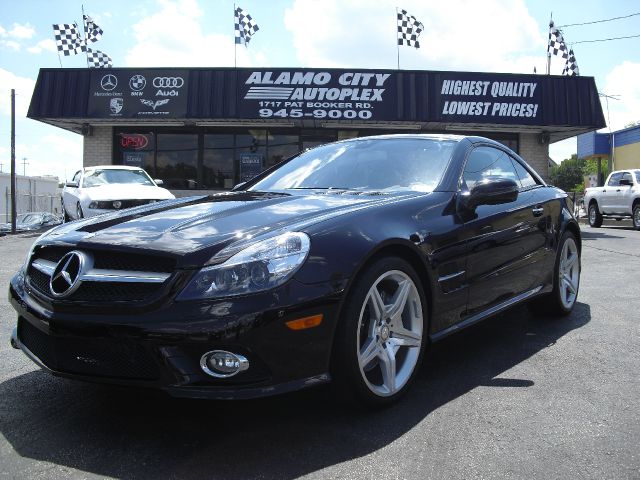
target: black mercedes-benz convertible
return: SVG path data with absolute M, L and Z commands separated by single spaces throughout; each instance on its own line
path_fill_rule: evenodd
M 339 392 L 363 405 L 381 405 L 394 401 L 407 390 L 418 369 L 428 344 L 521 302 L 528 302 L 534 311 L 547 315 L 567 315 L 576 303 L 580 274 L 580 231 L 565 193 L 546 184 L 520 157 L 501 144 L 481 137 L 426 135 L 391 135 L 346 140 L 313 148 L 266 171 L 231 192 L 166 201 L 62 225 L 41 236 L 32 247 L 21 270 L 13 278 L 8 292 L 18 317 L 11 343 L 50 373 L 68 378 L 160 388 L 175 396 L 234 399 L 270 395 L 332 381 Z

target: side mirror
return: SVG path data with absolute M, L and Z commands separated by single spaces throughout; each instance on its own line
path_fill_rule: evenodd
M 65 187 L 74 188 L 78 188 L 78 183 L 76 182 L 70 181 L 65 183 Z
M 622 186 L 632 186 L 632 181 L 628 179 L 620 179 L 619 181 L 619 185 Z
M 463 208 L 471 211 L 481 205 L 498 205 L 512 202 L 517 199 L 519 189 L 518 185 L 514 180 L 501 177 L 494 177 L 485 179 L 475 184 L 471 191 L 463 193 L 460 197 L 460 202 Z
M 164 184 L 163 180 L 159 179 L 154 179 L 155 184 L 158 186 L 162 186 Z

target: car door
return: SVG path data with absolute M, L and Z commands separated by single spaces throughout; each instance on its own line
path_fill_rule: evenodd
M 542 196 L 542 184 L 529 173 L 526 167 L 504 150 L 491 146 L 481 146 L 473 149 L 467 158 L 461 181 L 462 188 L 472 189 L 475 183 L 490 177 L 510 178 L 520 186 L 516 201 L 497 205 L 479 205 L 465 220 L 464 234 L 467 240 L 467 259 L 466 268 L 469 285 L 467 312 L 469 316 L 537 288 L 542 281 L 545 262 L 549 254 L 547 238 L 551 225 L 550 209 Z
M 622 172 L 616 172 L 611 174 L 606 186 L 602 189 L 601 196 L 599 199 L 599 207 L 602 213 L 612 213 L 615 211 L 616 199 L 615 201 L 616 191 L 619 187 L 619 181 L 622 177 Z
M 627 214 L 631 213 L 631 203 L 633 183 L 631 172 L 623 172 L 618 182 L 618 186 L 614 187 L 612 194 L 613 202 L 614 202 L 613 209 L 613 213 Z M 621 184 L 624 180 L 626 184 Z

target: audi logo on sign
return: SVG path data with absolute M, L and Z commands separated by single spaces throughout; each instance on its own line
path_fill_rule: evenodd
M 182 77 L 155 77 L 153 80 L 153 86 L 157 88 L 180 88 L 184 85 L 184 81 Z

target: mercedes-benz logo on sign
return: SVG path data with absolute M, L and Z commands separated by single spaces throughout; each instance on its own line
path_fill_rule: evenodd
M 131 77 L 129 83 L 131 89 L 135 91 L 139 91 L 143 89 L 146 85 L 146 80 L 144 76 L 138 74 Z
M 62 298 L 71 295 L 81 285 L 81 277 L 88 265 L 88 257 L 84 253 L 77 251 L 71 251 L 62 257 L 53 271 L 49 284 L 50 290 L 55 297 Z
M 103 90 L 108 91 L 110 91 L 116 88 L 118 82 L 116 76 L 112 74 L 108 74 L 103 76 L 100 83 Z
M 155 77 L 153 80 L 153 86 L 157 88 L 180 88 L 184 85 L 184 81 L 182 77 Z

